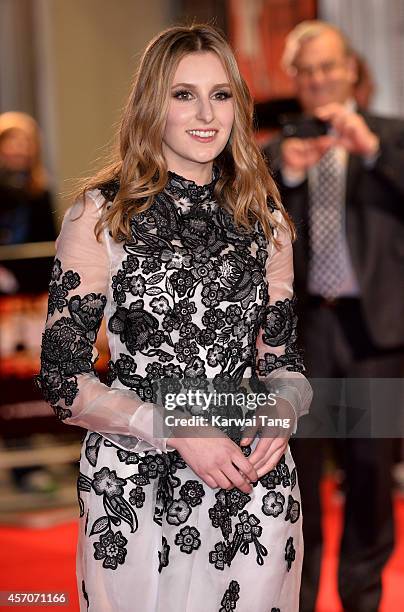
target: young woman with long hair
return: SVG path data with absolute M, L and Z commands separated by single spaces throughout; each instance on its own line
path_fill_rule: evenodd
M 97 612 L 193 612 L 297 610 L 303 548 L 298 484 L 286 434 L 269 436 L 252 424 L 249 429 L 201 424 L 168 422 L 167 414 L 181 416 L 180 390 L 240 390 L 243 379 L 262 380 L 265 389 L 278 380 L 277 411 L 292 422 L 308 409 L 311 393 L 296 346 L 291 243 L 294 231 L 253 136 L 253 104 L 228 43 L 215 28 L 205 25 L 169 28 L 154 38 L 144 52 L 122 120 L 118 151 L 109 166 L 87 182 L 63 221 L 50 287 L 48 318 L 43 340 L 40 386 L 60 420 L 88 429 L 83 445 L 78 486 L 81 518 L 77 562 L 81 609 Z M 111 355 L 109 388 L 98 380 L 94 372 L 94 343 L 103 316 L 106 320 Z M 168 412 L 156 389 L 163 386 L 162 397 L 174 396 L 175 410 Z M 213 404 L 206 407 L 205 416 L 222 416 L 227 409 Z

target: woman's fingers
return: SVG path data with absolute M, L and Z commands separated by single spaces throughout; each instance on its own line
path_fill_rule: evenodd
M 289 440 L 290 439 L 282 437 L 278 437 L 273 439 L 271 444 L 268 448 L 266 453 L 259 459 L 254 462 L 254 466 L 257 471 L 263 467 L 271 458 L 277 451 L 282 449 L 284 453 L 287 448 Z
M 228 489 L 233 488 L 232 482 L 229 479 L 226 474 L 225 474 L 220 470 L 216 470 L 218 471 L 215 471 L 212 477 L 217 484 L 216 486 L 223 489 Z
M 275 468 L 275 467 L 279 462 L 281 458 L 285 453 L 286 449 L 286 445 L 282 445 L 282 446 L 272 453 L 271 454 L 261 467 L 257 468 L 257 472 L 259 477 L 260 478 Z
M 258 479 L 258 476 L 256 470 L 249 457 L 249 458 L 245 457 L 240 449 L 237 449 L 237 452 L 232 456 L 231 460 L 234 465 L 238 470 L 242 472 L 249 481 L 254 482 Z
M 202 478 L 206 484 L 211 488 L 214 489 L 219 487 L 219 486 L 216 480 L 210 475 L 206 475 Z
M 249 457 L 249 461 L 256 467 L 256 464 L 263 459 L 271 446 L 275 438 L 271 437 L 261 437 L 256 446 L 256 447 Z
M 245 475 L 242 474 L 232 465 L 227 467 L 225 472 L 226 476 L 232 483 L 232 488 L 235 487 L 246 493 L 251 493 L 252 489 L 252 485 L 246 479 Z

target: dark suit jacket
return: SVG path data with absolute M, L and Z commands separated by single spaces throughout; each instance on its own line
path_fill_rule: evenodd
M 364 316 L 374 343 L 381 348 L 392 348 L 404 346 L 404 120 L 390 119 L 363 114 L 370 129 L 380 137 L 381 153 L 372 169 L 367 168 L 359 156 L 349 155 L 347 173 L 346 204 L 347 238 L 353 265 L 360 287 Z M 302 312 L 307 302 L 307 285 L 309 246 L 308 227 L 308 180 L 293 189 L 283 184 L 280 169 L 280 138 L 272 143 L 265 151 L 281 194 L 283 203 L 296 225 L 298 238 L 294 246 L 295 286 Z

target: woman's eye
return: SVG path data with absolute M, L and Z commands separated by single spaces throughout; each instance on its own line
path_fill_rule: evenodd
M 189 100 L 192 98 L 192 94 L 190 91 L 184 90 L 179 90 L 173 94 L 173 97 L 179 100 Z
M 221 100 L 225 100 L 231 98 L 232 96 L 230 92 L 226 91 L 219 91 L 214 94 L 215 99 Z

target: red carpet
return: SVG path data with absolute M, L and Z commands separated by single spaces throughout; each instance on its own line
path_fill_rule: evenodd
M 69 523 L 46 529 L 36 529 L 0 528 L 0 590 L 33 591 L 54 591 L 69 593 L 70 603 L 66 606 L 46 606 L 46 610 L 57 612 L 65 611 L 78 612 L 75 577 L 75 564 L 74 560 L 77 532 L 76 523 Z M 326 538 L 325 555 L 318 608 L 316 612 L 342 612 L 337 595 L 335 578 L 342 510 L 342 506 L 336 499 L 334 481 L 326 480 L 323 486 L 323 497 L 325 505 L 324 523 L 326 530 Z M 386 568 L 384 576 L 384 591 L 381 612 L 399 612 L 404 609 L 403 583 L 404 579 L 404 498 L 396 498 L 395 504 L 397 539 L 397 544 L 395 552 Z M 26 606 L 24 610 L 38 611 L 38 606 Z

